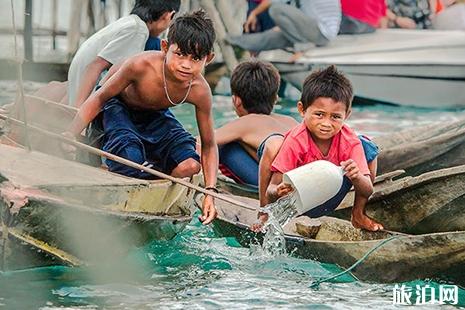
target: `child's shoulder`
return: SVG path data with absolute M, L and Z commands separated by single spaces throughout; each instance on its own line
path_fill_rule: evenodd
M 341 142 L 340 146 L 341 145 L 345 145 L 350 147 L 354 147 L 353 146 L 361 143 L 360 140 L 354 130 L 348 126 L 349 125 L 344 124 L 340 132 Z

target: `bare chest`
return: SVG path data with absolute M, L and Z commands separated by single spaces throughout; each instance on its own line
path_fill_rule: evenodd
M 164 85 L 162 81 L 156 81 L 156 82 L 145 79 L 136 84 L 132 84 L 127 87 L 122 95 L 124 100 L 130 107 L 138 109 L 148 109 L 157 110 L 169 108 L 174 106 L 173 102 L 178 103 L 185 99 L 187 92 L 187 88 L 169 88 L 165 91 Z

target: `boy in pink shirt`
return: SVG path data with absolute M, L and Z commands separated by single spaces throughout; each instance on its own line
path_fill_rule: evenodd
M 355 199 L 352 211 L 352 223 L 354 227 L 373 231 L 382 230 L 383 226 L 367 216 L 365 212 L 365 206 L 373 190 L 372 180 L 376 172 L 376 164 L 369 168 L 362 143 L 353 130 L 344 124 L 351 112 L 351 104 L 353 96 L 353 90 L 350 81 L 332 65 L 326 69 L 314 72 L 304 82 L 301 100 L 298 104 L 298 110 L 304 121 L 288 132 L 280 150 L 271 167 L 272 175 L 270 183 L 267 189 L 267 197 L 269 202 L 275 201 L 279 198 L 288 194 L 293 190 L 291 185 L 283 183 L 283 174 L 302 165 L 318 160 L 326 160 L 341 166 L 345 170 L 344 184 L 338 195 L 329 201 L 311 210 L 307 215 L 311 217 L 317 217 L 330 213 L 336 208 L 353 185 L 355 190 Z M 267 215 L 263 213 L 260 217 L 262 222 L 267 221 Z

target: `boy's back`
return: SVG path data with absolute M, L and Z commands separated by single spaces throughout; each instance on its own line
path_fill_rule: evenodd
M 149 31 L 144 21 L 136 15 L 132 14 L 128 16 L 123 17 L 100 30 L 84 42 L 74 57 L 70 66 L 68 75 L 69 85 L 69 102 L 74 103 L 81 80 L 80 80 L 89 64 L 98 56 L 113 64 L 119 63 L 128 57 L 143 51 L 146 42 L 149 36 Z

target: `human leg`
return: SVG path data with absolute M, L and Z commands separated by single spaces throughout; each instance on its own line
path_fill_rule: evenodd
M 366 229 L 372 231 L 382 230 L 383 226 L 379 223 L 367 216 L 365 212 L 365 207 L 368 202 L 368 198 L 360 196 L 356 192 L 355 196 L 354 205 L 352 209 L 351 219 L 352 225 L 356 228 L 361 228 Z M 360 134 L 359 138 L 362 144 L 366 158 L 368 163 L 368 167 L 370 171 L 370 178 L 373 184 L 376 177 L 377 163 L 377 157 L 379 153 L 379 150 L 376 144 L 366 137 Z
M 246 184 L 254 186 L 258 186 L 258 165 L 255 159 L 244 149 L 240 143 L 236 142 L 232 142 L 219 147 L 219 153 L 220 169 L 222 173 L 231 178 L 239 184 Z
M 103 150 L 142 165 L 150 165 L 146 161 L 144 145 L 139 137 L 137 136 L 136 129 L 131 119 L 129 111 L 125 105 L 121 103 L 118 99 L 112 98 L 106 103 L 103 113 L 103 127 L 104 133 L 103 146 Z M 132 168 L 107 158 L 106 163 L 110 171 L 127 176 L 144 179 L 152 179 L 156 177 L 141 170 Z
M 199 172 L 201 168 L 199 155 L 196 151 L 196 139 L 189 133 L 188 133 L 169 110 L 162 110 L 151 113 L 153 120 L 143 129 L 145 137 L 143 139 L 146 152 L 146 157 L 149 162 L 156 162 L 160 170 L 165 173 L 177 177 L 190 177 Z
M 227 36 L 226 39 L 230 44 L 238 46 L 246 50 L 253 51 L 257 52 L 267 50 L 280 49 L 292 46 L 292 41 L 291 43 L 278 28 L 274 28 L 272 29 L 258 33 L 245 34 L 237 36 Z
M 297 51 L 302 51 L 305 44 L 310 42 L 320 46 L 325 45 L 329 42 L 321 33 L 318 26 L 318 22 L 314 19 L 303 13 L 301 10 L 294 6 L 285 4 L 273 4 L 270 8 L 270 15 L 274 22 L 280 29 L 287 40 L 289 40 Z
M 360 228 L 365 229 L 371 231 L 378 231 L 384 229 L 382 225 L 366 215 L 365 211 L 365 207 L 368 201 L 368 198 L 360 196 L 356 192 L 355 196 L 354 205 L 352 209 L 351 218 L 352 225 L 356 228 Z

